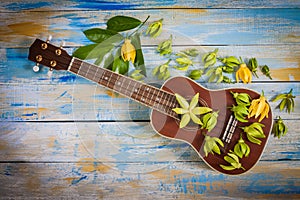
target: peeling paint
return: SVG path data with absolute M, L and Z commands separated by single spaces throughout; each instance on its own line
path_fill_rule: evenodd
M 82 172 L 91 172 L 98 171 L 102 173 L 108 173 L 111 169 L 112 168 L 108 166 L 103 164 L 104 163 L 99 162 L 93 158 L 87 158 L 83 159 L 77 164 L 80 168 Z

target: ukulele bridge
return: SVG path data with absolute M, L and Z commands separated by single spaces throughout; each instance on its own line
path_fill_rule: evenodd
M 228 144 L 229 144 L 232 138 L 234 132 L 236 128 L 237 122 L 238 122 L 236 118 L 232 115 L 231 115 L 229 119 L 228 123 L 222 137 L 222 141 L 223 141 Z

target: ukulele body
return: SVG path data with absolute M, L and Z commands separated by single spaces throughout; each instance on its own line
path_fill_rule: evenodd
M 261 123 L 265 125 L 263 130 L 266 137 L 260 140 L 263 142 L 260 145 L 251 143 L 247 139 L 246 134 L 243 134 L 243 138 L 250 148 L 250 153 L 248 157 L 244 157 L 239 161 L 245 169 L 236 169 L 228 171 L 221 168 L 219 164 L 226 165 L 231 165 L 224 160 L 224 156 L 231 150 L 233 150 L 235 144 L 239 141 L 240 135 L 243 131 L 240 127 L 249 125 L 254 122 L 258 121 L 258 119 L 250 118 L 247 123 L 238 122 L 229 143 L 225 143 L 223 140 L 225 147 L 221 149 L 221 155 L 209 153 L 206 157 L 203 150 L 204 142 L 204 138 L 203 129 L 198 125 L 190 123 L 189 125 L 183 128 L 179 128 L 179 123 L 180 121 L 155 110 L 153 110 L 151 114 L 151 123 L 155 131 L 162 136 L 165 137 L 182 141 L 187 142 L 210 167 L 220 172 L 231 175 L 244 173 L 253 167 L 259 160 L 266 145 L 272 125 L 272 115 L 271 110 L 268 115 L 268 118 L 264 118 Z M 205 88 L 188 78 L 182 77 L 174 77 L 165 82 L 161 89 L 162 89 L 171 93 L 177 93 L 189 100 L 197 93 L 199 93 L 199 105 L 207 106 L 213 109 L 213 111 L 219 111 L 219 114 L 217 124 L 207 135 L 220 138 L 222 138 L 230 117 L 233 113 L 230 111 L 230 107 L 236 103 L 230 92 L 247 93 L 254 99 L 259 98 L 260 95 L 254 91 L 247 89 L 237 88 L 217 90 L 209 90 Z

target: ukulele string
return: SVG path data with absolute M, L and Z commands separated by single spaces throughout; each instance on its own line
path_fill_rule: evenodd
M 119 74 L 115 74 L 111 72 L 106 69 L 98 67 L 99 66 L 89 64 L 79 60 L 82 63 L 87 64 L 89 69 L 85 71 L 85 67 L 81 69 L 81 64 L 74 62 L 71 68 L 74 68 L 83 75 L 82 76 L 99 83 L 100 81 L 104 81 L 103 85 L 117 92 L 123 92 L 127 96 L 134 99 L 151 107 L 159 110 L 157 111 L 163 112 L 167 114 L 177 118 L 177 115 L 172 109 L 179 105 L 176 99 L 175 95 L 173 95 L 155 87 L 141 83 L 135 80 L 130 79 L 126 76 L 122 76 Z M 129 95 L 126 94 L 129 88 L 134 88 L 137 82 L 141 87 L 137 88 L 138 90 L 138 98 L 134 98 L 131 91 Z M 120 84 L 117 88 L 115 83 L 120 79 L 117 78 L 124 78 L 125 81 L 128 81 L 128 84 Z M 110 80 L 103 79 L 103 75 L 105 72 L 109 72 Z M 159 105 L 157 105 L 157 101 L 153 100 L 153 98 L 149 98 L 149 96 L 153 97 L 153 96 L 157 97 L 162 101 L 159 101 Z M 226 113 L 219 113 L 219 117 L 226 117 Z M 145 87 L 152 87 L 148 92 L 144 90 Z M 219 120 L 217 121 L 223 123 L 229 120 Z M 98 69 L 102 69 L 102 73 L 99 73 Z M 176 106 L 171 107 L 167 104 L 174 105 Z M 145 100 L 141 102 L 141 98 L 144 98 Z M 158 106 L 163 108 L 156 107 Z
M 129 77 L 122 76 L 101 68 L 101 73 L 98 72 L 99 67 L 92 65 L 88 64 L 89 69 L 85 70 L 85 67 L 82 67 L 84 62 L 80 61 L 83 62 L 80 64 L 76 62 L 73 63 L 72 68 L 77 70 L 77 74 L 81 75 L 84 77 L 99 83 L 111 89 L 124 94 L 124 95 L 134 99 L 149 106 L 157 109 L 161 112 L 162 111 L 169 115 L 172 115 L 172 117 L 176 117 L 178 115 L 172 111 L 172 108 L 176 107 L 177 103 L 175 96 L 157 88 L 136 81 L 128 78 Z M 121 79 L 122 79 L 123 84 L 118 85 L 116 88 L 116 82 Z M 106 76 L 106 72 L 109 73 L 107 80 L 102 76 Z M 133 95 L 135 89 L 138 90 L 137 95 Z M 158 103 L 153 97 L 160 100 Z M 147 91 L 146 92 L 145 88 L 152 88 Z M 141 87 L 137 88 L 134 86 L 138 85 Z M 171 107 L 167 104 L 174 105 Z M 125 94 L 128 92 L 129 91 L 129 94 Z M 130 92 L 128 88 L 132 91 Z M 91 68 L 89 67 L 94 66 Z M 151 98 L 148 97 L 151 96 Z

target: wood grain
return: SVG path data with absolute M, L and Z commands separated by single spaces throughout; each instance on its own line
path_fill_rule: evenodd
M 149 122 L 92 122 L 82 121 L 80 122 L 5 122 L 0 123 L 2 132 L 0 147 L 0 160 L 7 162 L 20 160 L 32 162 L 44 162 L 67 161 L 71 162 L 80 161 L 81 159 L 94 158 L 102 162 L 110 161 L 111 162 L 153 162 L 202 161 L 189 145 L 182 142 L 166 139 L 156 134 L 153 130 Z M 271 160 L 275 161 L 286 160 L 296 160 L 300 159 L 299 146 L 300 137 L 298 120 L 285 120 L 289 130 L 287 135 L 281 139 L 275 138 L 271 136 L 261 159 L 267 161 Z
M 177 9 L 211 8 L 300 8 L 300 2 L 293 0 L 288 0 L 283 2 L 279 0 L 273 0 L 257 1 L 253 0 L 227 1 L 222 0 L 218 1 L 205 1 L 189 0 L 167 1 L 154 1 L 126 0 L 118 1 L 108 0 L 104 2 L 90 1 L 86 1 L 74 0 L 72 1 L 68 0 L 61 2 L 41 2 L 37 0 L 24 1 L 16 0 L 12 2 L 2 2 L 0 6 L 4 11 L 17 12 L 21 10 L 28 10 L 28 9 L 45 11 L 49 9 L 62 10 L 119 10 L 142 9 L 156 9 L 160 8 Z M 189 11 L 193 13 L 193 10 Z
M 247 199 L 253 197 L 260 199 L 276 199 L 280 198 L 299 199 L 299 193 L 299 161 L 289 162 L 284 161 L 276 163 L 265 161 L 259 163 L 255 169 L 244 175 L 240 176 L 226 176 L 207 169 L 203 164 L 195 162 L 184 162 L 168 163 L 168 165 L 156 171 L 145 173 L 126 173 L 114 170 L 101 163 L 90 161 L 85 162 L 71 163 L 0 163 L 0 180 L 6 183 L 0 187 L 1 196 L 4 198 L 13 198 L 17 196 L 23 199 L 28 199 L 33 196 L 37 198 L 54 198 L 58 196 L 61 198 L 92 199 L 113 199 L 117 198 L 128 199 L 154 199 L 158 198 L 169 199 L 206 199 L 210 198 L 223 199 L 238 199 L 243 198 Z M 142 165 L 147 168 L 152 163 L 126 163 L 134 168 L 138 165 Z
M 88 29 L 98 27 L 106 27 L 105 22 L 111 17 L 118 15 L 126 15 L 138 18 L 142 21 L 149 16 L 152 21 L 164 18 L 164 32 L 162 36 L 155 41 L 158 42 L 168 38 L 170 34 L 174 34 L 174 44 L 179 45 L 192 45 L 196 44 L 209 45 L 223 45 L 286 44 L 299 43 L 299 22 L 298 9 L 200 9 L 196 9 L 195 13 L 187 9 L 160 9 L 154 9 L 152 10 L 125 10 L 107 10 L 99 12 L 95 11 L 57 11 L 49 10 L 38 12 L 23 11 L 19 12 L 2 12 L 0 22 L 2 25 L 0 29 L 1 43 L 7 47 L 22 47 L 27 46 L 37 37 L 45 38 L 50 34 L 59 40 L 65 40 L 67 45 L 81 45 L 88 42 L 82 31 Z M 143 40 L 143 44 L 153 44 L 151 40 L 147 41 Z M 190 23 L 185 23 L 187 18 Z M 41 19 L 36 22 L 36 18 Z
M 16 0 L 0 2 L 0 150 L 0 199 L 150 199 L 300 199 L 300 153 L 299 149 L 300 83 L 300 47 L 300 2 L 295 0 L 239 1 L 156 1 L 124 0 L 119 2 L 110 0 L 104 2 L 75 0 L 61 1 Z M 289 130 L 286 136 L 280 139 L 271 137 L 260 161 L 251 171 L 241 176 L 227 176 L 209 169 L 188 144 L 172 141 L 158 136 L 149 125 L 149 109 L 134 102 L 110 92 L 95 84 L 65 72 L 55 72 L 49 79 L 46 68 L 37 73 L 32 72 L 33 63 L 27 60 L 28 48 L 37 36 L 45 40 L 49 34 L 53 35 L 52 43 L 59 45 L 62 39 L 66 41 L 66 50 L 71 54 L 77 47 L 91 43 L 85 37 L 82 31 L 90 28 L 105 27 L 106 19 L 116 15 L 128 15 L 144 20 L 150 14 L 150 21 L 164 18 L 164 34 L 155 40 L 142 36 L 142 45 L 148 76 L 145 81 L 159 87 L 163 82 L 151 76 L 151 69 L 169 60 L 158 55 L 155 50 L 157 44 L 173 35 L 174 52 L 189 48 L 197 48 L 203 54 L 218 47 L 221 56 L 235 55 L 245 58 L 257 57 L 259 63 L 270 66 L 273 81 L 259 73 L 259 79 L 254 78 L 253 84 L 222 84 L 208 83 L 205 76 L 197 82 L 210 89 L 216 89 L 234 87 L 244 87 L 258 91 L 264 90 L 267 98 L 271 99 L 277 94 L 288 91 L 292 88 L 295 95 L 295 111 L 290 114 L 276 110 L 277 103 L 271 103 L 274 116 L 281 116 L 285 121 Z M 171 68 L 171 76 L 187 74 Z

